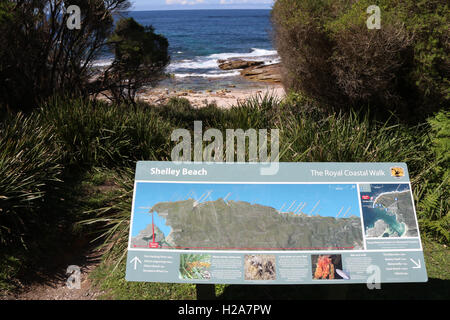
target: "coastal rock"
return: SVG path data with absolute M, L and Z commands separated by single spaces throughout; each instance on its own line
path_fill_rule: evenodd
M 281 83 L 281 74 L 280 65 L 278 62 L 277 64 L 252 66 L 241 71 L 241 75 L 249 80 L 266 82 L 277 83 Z
M 218 60 L 219 68 L 223 70 L 243 69 L 264 64 L 264 62 L 260 61 L 248 61 L 240 59 L 230 59 L 226 60 Z

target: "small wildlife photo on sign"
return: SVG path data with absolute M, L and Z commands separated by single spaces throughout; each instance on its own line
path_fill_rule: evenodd
M 399 178 L 404 176 L 404 169 L 400 167 L 392 167 L 391 170 L 391 176 L 396 177 L 398 177 Z
M 245 280 L 276 280 L 276 272 L 275 263 L 276 259 L 274 255 L 245 255 L 245 261 L 244 265 L 245 269 Z

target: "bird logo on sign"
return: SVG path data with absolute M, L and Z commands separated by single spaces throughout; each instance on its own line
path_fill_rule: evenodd
M 404 176 L 404 169 L 400 167 L 394 167 L 392 168 L 391 169 L 391 176 L 399 178 Z

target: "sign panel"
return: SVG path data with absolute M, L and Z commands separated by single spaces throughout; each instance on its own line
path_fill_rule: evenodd
M 280 284 L 426 282 L 427 275 L 407 167 L 405 163 L 279 163 L 271 175 L 261 173 L 269 164 L 253 163 L 203 163 L 137 162 L 128 250 L 126 280 L 131 281 L 231 284 Z

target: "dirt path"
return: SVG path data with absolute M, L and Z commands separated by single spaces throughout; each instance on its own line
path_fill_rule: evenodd
M 77 256 L 70 265 L 77 266 L 79 271 L 79 282 L 67 282 L 70 277 L 76 278 L 78 276 L 74 273 L 66 273 L 68 269 L 69 265 L 59 267 L 56 271 L 44 271 L 32 276 L 32 279 L 21 285 L 22 288 L 18 291 L 0 299 L 15 300 L 95 300 L 100 295 L 104 293 L 93 287 L 92 282 L 89 278 L 90 273 L 98 266 L 101 260 L 102 251 L 93 250 Z M 79 283 L 79 289 L 78 287 L 75 283 Z
M 53 249 L 46 250 L 47 254 L 41 257 L 39 262 L 34 262 L 33 265 L 27 266 L 29 271 L 20 270 L 14 282 L 14 292 L 0 292 L 0 300 L 96 300 L 103 292 L 96 288 L 89 277 L 100 263 L 103 255 L 109 247 L 98 248 L 102 243 L 100 239 L 93 243 L 96 233 L 87 228 L 82 232 L 74 232 L 72 228 L 72 222 L 68 221 L 67 226 L 54 236 L 58 238 L 58 245 Z M 95 199 L 110 195 L 115 198 L 114 192 L 118 187 L 112 178 L 108 178 L 100 185 L 86 184 L 74 197 L 72 201 L 77 202 L 84 198 Z M 73 266 L 71 273 L 67 273 L 69 266 Z M 79 281 L 68 281 L 69 278 L 74 279 L 78 277 Z

